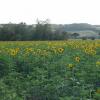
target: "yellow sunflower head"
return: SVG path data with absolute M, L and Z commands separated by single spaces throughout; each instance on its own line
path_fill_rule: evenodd
M 64 49 L 62 48 L 58 48 L 58 52 L 61 53 L 63 53 Z
M 80 57 L 75 57 L 75 61 L 77 62 L 80 62 Z

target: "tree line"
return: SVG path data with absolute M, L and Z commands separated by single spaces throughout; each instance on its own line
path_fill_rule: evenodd
M 61 29 L 57 28 L 58 29 L 53 29 L 53 28 L 48 19 L 44 21 L 37 20 L 37 23 L 33 25 L 27 25 L 27 24 L 22 22 L 18 24 L 9 23 L 7 24 L 1 24 L 0 27 L 0 41 L 22 41 L 37 40 L 66 40 L 70 38 L 78 38 L 79 36 L 79 34 L 77 33 L 70 34 L 69 32 L 63 31 Z

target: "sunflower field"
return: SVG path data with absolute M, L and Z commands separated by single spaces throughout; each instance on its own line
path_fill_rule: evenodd
M 65 41 L 29 41 L 23 42 L 25 41 L 20 41 L 0 42 L 0 100 L 100 100 L 100 40 L 67 40 Z

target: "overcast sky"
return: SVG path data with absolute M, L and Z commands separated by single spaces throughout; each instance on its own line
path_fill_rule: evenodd
M 41 20 L 50 19 L 51 24 L 52 23 L 61 24 L 80 23 L 98 24 L 100 24 L 100 0 L 0 0 L 0 23 L 8 23 L 10 22 L 14 23 L 25 22 L 28 24 L 32 24 L 36 23 L 36 20 L 37 18 Z

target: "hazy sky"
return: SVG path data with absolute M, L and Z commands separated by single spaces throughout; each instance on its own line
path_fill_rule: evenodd
M 48 19 L 46 18 L 50 19 L 51 24 L 52 23 L 60 24 L 81 23 L 98 24 L 100 24 L 100 0 L 0 0 L 0 23 L 6 23 L 10 22 L 14 23 L 25 22 L 28 24 L 32 24 L 37 22 L 36 21 L 37 18 L 41 20 Z

